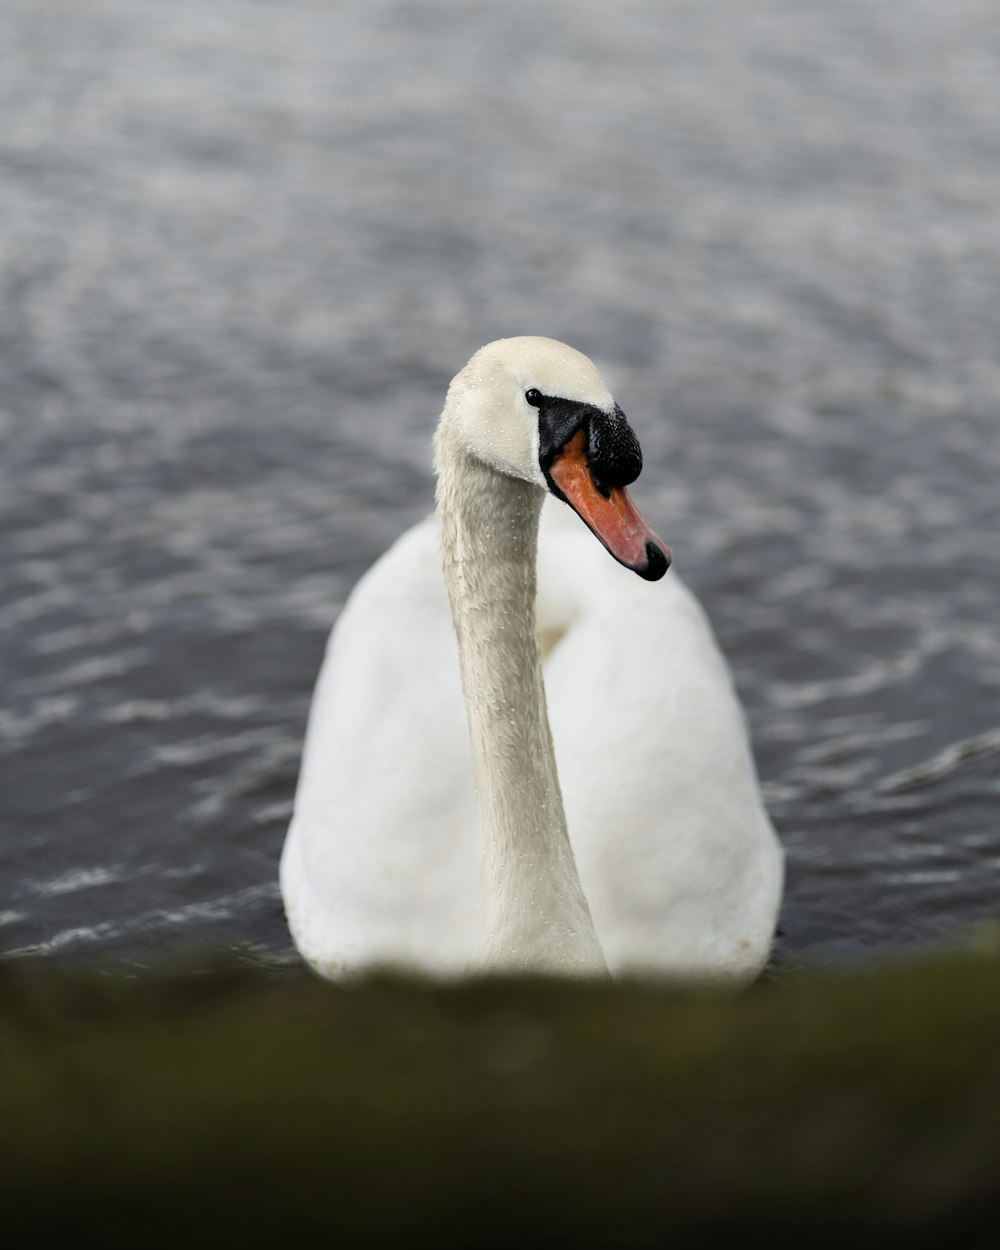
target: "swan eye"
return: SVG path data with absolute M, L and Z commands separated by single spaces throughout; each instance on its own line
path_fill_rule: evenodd
M 543 395 L 536 389 L 532 388 L 525 392 L 525 398 L 529 405 L 536 407 L 540 407 L 543 401 Z

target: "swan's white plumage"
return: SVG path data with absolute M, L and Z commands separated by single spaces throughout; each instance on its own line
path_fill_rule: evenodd
M 478 901 L 478 856 L 472 770 L 455 643 L 441 571 L 435 519 L 431 518 L 407 531 L 375 564 L 355 587 L 332 633 L 312 703 L 294 814 L 281 862 L 281 886 L 291 930 L 303 957 L 321 973 L 332 976 L 371 965 L 398 965 L 459 973 L 467 961 Z
M 752 976 L 768 957 L 782 885 L 782 853 L 760 799 L 743 717 L 725 664 L 699 604 L 672 570 L 663 581 L 649 585 L 615 563 L 565 505 L 550 498 L 544 505 L 539 545 L 538 623 L 547 647 L 545 684 L 570 836 L 597 934 L 611 971 L 690 976 Z M 437 522 L 431 517 L 405 533 L 357 584 L 332 634 L 314 697 L 295 811 L 281 863 L 282 890 L 292 933 L 305 960 L 328 977 L 383 964 L 454 975 L 466 969 L 475 931 L 480 882 L 473 774 L 455 638 L 440 567 Z

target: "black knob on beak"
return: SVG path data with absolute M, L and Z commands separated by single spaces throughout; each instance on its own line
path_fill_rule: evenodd
M 642 468 L 642 455 L 640 445 L 621 408 L 616 405 L 613 414 L 608 414 L 594 410 L 589 423 L 588 458 L 591 470 L 596 480 L 605 490 L 627 486 L 638 478 Z

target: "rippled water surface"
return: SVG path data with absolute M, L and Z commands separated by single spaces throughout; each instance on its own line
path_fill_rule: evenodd
M 642 439 L 647 467 L 635 493 L 709 611 L 739 677 L 770 805 L 790 856 L 783 948 L 823 957 L 935 940 L 1000 909 L 1000 23 L 992 0 L 844 0 L 477 4 L 234 0 L 8 0 L 0 14 L 0 390 L 3 666 L 1 951 L 116 956 L 141 964 L 178 947 L 210 941 L 291 958 L 275 882 L 310 692 L 328 629 L 357 574 L 430 503 L 429 439 L 447 380 L 477 345 L 501 334 L 547 332 L 596 357 Z

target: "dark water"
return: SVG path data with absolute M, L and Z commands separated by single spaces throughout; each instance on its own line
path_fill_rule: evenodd
M 1000 911 L 1000 27 L 994 0 L 845 0 L 478 4 L 233 0 L 8 0 L 0 14 L 0 382 L 3 673 L 1 951 L 118 956 L 138 963 L 204 940 L 290 958 L 275 880 L 311 687 L 328 629 L 354 578 L 398 532 L 430 507 L 429 438 L 447 380 L 477 345 L 501 334 L 548 333 L 596 357 L 641 436 L 648 466 L 636 494 L 710 612 L 740 679 L 771 808 L 790 855 L 784 949 L 824 956 L 931 941 Z

